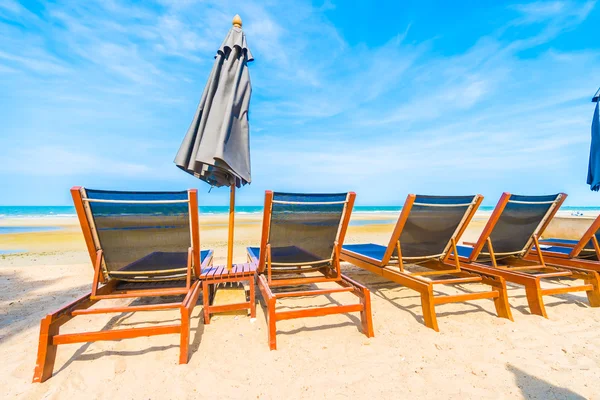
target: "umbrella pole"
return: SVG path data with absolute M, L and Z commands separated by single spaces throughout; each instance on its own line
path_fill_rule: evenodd
M 234 224 L 235 202 L 235 184 L 230 187 L 230 206 L 229 215 L 228 238 L 228 242 L 227 263 L 227 267 L 229 271 L 232 269 L 233 248 L 234 234 Z

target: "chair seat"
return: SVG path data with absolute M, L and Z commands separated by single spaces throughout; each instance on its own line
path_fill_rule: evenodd
M 247 253 L 250 259 L 254 262 L 258 262 L 260 253 L 260 248 L 258 247 L 247 247 Z
M 432 254 L 432 243 L 425 243 L 410 243 L 401 245 L 403 259 L 422 259 L 424 260 L 439 257 L 439 254 Z M 352 252 L 374 259 L 380 262 L 383 261 L 384 255 L 388 247 L 382 245 L 370 243 L 368 244 L 356 244 L 344 245 L 342 249 Z M 397 252 L 395 252 L 394 257 L 397 257 Z
M 461 257 L 469 258 L 471 255 L 473 251 L 473 247 L 461 245 L 457 245 L 456 248 L 457 246 L 458 255 Z
M 544 253 L 555 253 L 571 257 L 571 253 L 573 252 L 573 248 L 569 247 L 555 246 L 551 246 L 545 247 L 547 246 L 540 245 Z M 574 258 L 597 259 L 595 249 L 582 249 L 579 253 L 572 257 Z M 535 245 L 531 250 L 535 251 Z
M 329 263 L 329 260 L 325 260 L 321 257 L 319 257 L 297 246 L 286 246 L 284 247 L 271 247 L 271 259 L 272 265 L 276 266 L 279 264 L 292 264 L 296 265 L 311 264 L 322 262 L 325 264 Z M 249 247 L 247 250 L 249 255 L 257 260 L 260 259 L 260 248 L 256 247 Z
M 129 278 L 134 279 L 139 278 L 143 278 L 143 276 L 162 277 L 185 274 L 187 271 L 187 252 L 153 252 L 129 264 L 116 271 L 108 271 L 111 276 L 117 278 Z M 200 255 L 202 263 L 211 251 L 205 249 Z M 139 275 L 134 274 L 139 273 Z
M 540 249 L 541 247 L 542 252 L 547 252 L 564 254 L 568 255 L 569 254 L 573 251 L 573 248 L 568 247 L 556 246 L 551 246 L 547 247 L 542 244 L 540 244 Z M 536 247 L 532 247 L 532 251 L 536 251 Z
M 378 261 L 382 261 L 386 250 L 386 246 L 381 245 L 377 244 L 370 243 L 366 244 L 351 244 L 343 245 L 342 249 L 368 257 L 374 259 Z
M 171 280 L 167 281 L 143 281 L 139 282 L 123 281 L 118 281 L 116 288 L 117 291 L 126 290 L 148 290 L 165 289 L 186 288 L 186 280 Z
M 566 239 L 554 238 L 547 238 L 549 239 L 544 239 L 539 241 L 540 245 L 543 245 L 547 243 L 555 243 L 569 245 L 576 245 L 580 242 L 577 240 Z

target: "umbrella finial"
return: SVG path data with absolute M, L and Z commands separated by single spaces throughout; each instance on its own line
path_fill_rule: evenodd
M 236 14 L 233 19 L 232 23 L 234 27 L 242 28 L 242 20 L 238 13 Z

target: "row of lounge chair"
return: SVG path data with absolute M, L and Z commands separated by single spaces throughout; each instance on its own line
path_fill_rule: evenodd
M 266 192 L 260 246 L 247 248 L 248 262 L 230 269 L 213 265 L 213 251 L 200 248 L 197 192 L 122 192 L 93 190 L 75 187 L 72 194 L 94 271 L 92 288 L 90 293 L 42 319 L 34 382 L 41 382 L 51 377 L 58 344 L 62 344 L 176 333 L 180 335 L 180 363 L 187 363 L 191 313 L 202 290 L 204 297 L 204 321 L 209 323 L 210 313 L 246 307 L 254 317 L 254 285 L 256 281 L 265 304 L 270 348 L 276 349 L 276 322 L 287 319 L 355 312 L 360 313 L 362 332 L 369 337 L 374 336 L 369 289 L 341 273 L 341 262 L 346 261 L 420 293 L 424 324 L 439 331 L 435 308 L 439 304 L 489 298 L 494 300 L 498 316 L 512 320 L 506 286 L 506 281 L 524 286 L 531 313 L 547 317 L 543 296 L 584 290 L 592 307 L 600 307 L 600 248 L 596 234 L 600 227 L 600 216 L 579 241 L 539 239 L 567 195 L 523 196 L 503 194 L 476 242 L 460 245 L 459 241 L 482 201 L 483 196 L 408 196 L 387 244 L 343 244 L 355 198 L 355 193 L 327 194 L 298 194 Z M 79 333 L 60 334 L 58 328 L 76 316 L 96 314 L 162 310 L 180 309 L 180 324 Z M 277 305 L 281 299 L 305 296 L 330 295 L 343 292 L 356 295 L 356 303 L 296 309 L 280 309 Z M 212 306 L 212 295 L 216 282 L 245 281 L 250 284 L 248 301 L 230 306 Z M 101 308 L 92 306 L 101 300 L 171 296 L 183 297 L 180 301 Z M 488 290 L 441 296 L 434 288 L 438 285 L 459 285 L 479 282 Z M 541 281 L 567 278 L 575 283 L 558 287 L 542 288 Z

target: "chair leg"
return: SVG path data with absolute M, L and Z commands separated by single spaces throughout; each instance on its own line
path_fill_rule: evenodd
M 188 360 L 189 350 L 190 322 L 190 313 L 186 307 L 182 306 L 180 310 L 181 310 L 181 321 L 180 344 L 180 351 L 179 364 L 187 364 Z
M 361 301 L 363 308 L 360 313 L 361 317 L 361 322 L 363 333 L 368 337 L 374 337 L 374 332 L 372 320 L 372 313 L 371 308 L 370 293 L 368 289 L 362 288 L 362 292 Z
M 254 276 L 249 279 L 249 291 L 250 311 L 250 317 L 255 319 L 256 315 L 256 311 L 255 290 L 255 283 Z
M 209 293 L 211 285 L 206 281 L 202 281 L 203 302 L 203 306 L 204 324 L 206 325 L 210 324 L 210 293 Z
M 587 279 L 584 279 L 584 283 L 593 285 L 593 289 L 586 292 L 589 302 L 591 307 L 600 307 L 600 283 L 599 274 L 593 271 L 589 274 Z
M 268 338 L 270 350 L 277 350 L 276 335 L 276 326 L 275 311 L 276 303 L 275 305 L 276 300 L 273 298 L 267 300 L 268 321 Z
M 502 280 L 501 284 L 497 284 L 494 288 L 498 291 L 499 295 L 497 298 L 494 298 L 494 301 L 498 317 L 509 319 L 510 321 L 514 321 L 512 315 L 512 314 L 508 300 L 508 296 L 507 292 L 506 283 Z
M 425 325 L 430 328 L 439 333 L 439 329 L 437 321 L 437 317 L 435 312 L 435 308 L 433 300 L 434 299 L 432 286 L 430 285 L 427 291 L 421 292 L 421 297 L 422 309 L 424 320 Z
M 57 350 L 57 346 L 52 344 L 53 340 L 53 337 L 59 333 L 59 324 L 52 324 L 52 316 L 49 315 L 41 320 L 40 329 L 40 333 L 36 366 L 34 371 L 33 382 L 44 382 L 52 376 Z
M 536 278 L 535 280 L 530 283 L 525 285 L 526 295 L 531 314 L 539 315 L 548 318 L 542 296 L 540 284 L 540 280 Z

